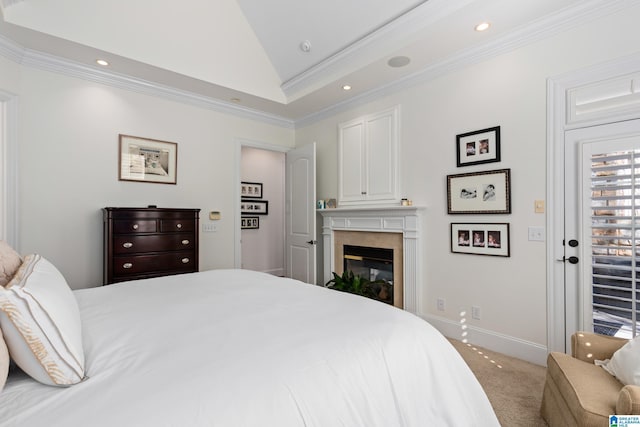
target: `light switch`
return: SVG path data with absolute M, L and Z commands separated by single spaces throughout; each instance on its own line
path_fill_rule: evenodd
M 215 223 L 203 223 L 202 226 L 202 231 L 205 232 L 216 232 L 217 230 L 217 224 Z
M 530 226 L 528 229 L 528 240 L 531 241 L 544 241 L 545 239 L 545 231 L 544 227 L 540 227 Z
M 534 205 L 535 214 L 536 213 L 544 213 L 545 209 L 545 204 L 544 200 L 535 200 Z

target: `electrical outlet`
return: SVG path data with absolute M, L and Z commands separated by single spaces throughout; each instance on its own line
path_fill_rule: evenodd
M 445 300 L 442 298 L 437 298 L 437 310 L 440 311 L 445 311 Z
M 528 228 L 528 240 L 531 241 L 544 241 L 545 239 L 545 231 L 544 227 L 539 227 L 531 226 L 529 227 Z
M 472 318 L 478 320 L 480 320 L 481 316 L 480 315 L 480 308 L 477 306 L 472 306 Z

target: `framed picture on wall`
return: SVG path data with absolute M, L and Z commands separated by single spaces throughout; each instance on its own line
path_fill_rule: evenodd
M 456 135 L 457 167 L 496 162 L 501 161 L 500 146 L 500 126 L 475 131 Z
M 268 215 L 268 201 L 264 200 L 244 200 L 244 198 L 241 202 L 241 214 Z
M 172 184 L 176 184 L 177 180 L 177 143 L 120 134 L 119 137 L 119 180 L 124 181 L 133 181 Z
M 456 253 L 510 257 L 509 223 L 451 223 L 450 227 L 451 235 L 451 252 Z
M 257 216 L 245 216 L 241 217 L 241 229 L 259 229 L 259 217 Z
M 245 182 L 241 182 L 241 198 L 254 198 L 261 199 L 263 194 L 263 183 Z
M 510 180 L 510 169 L 497 170 L 451 175 L 447 175 L 447 205 L 449 214 L 506 214 L 511 213 Z

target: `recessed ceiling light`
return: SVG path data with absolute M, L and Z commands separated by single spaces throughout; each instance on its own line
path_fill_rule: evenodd
M 409 64 L 410 62 L 410 58 L 405 56 L 397 56 L 390 58 L 387 63 L 391 67 L 398 68 L 403 67 Z
M 344 91 L 348 91 L 352 89 L 352 87 L 350 85 L 346 84 L 342 86 L 342 88 Z
M 97 58 L 96 63 L 102 66 L 108 66 L 109 64 L 109 62 L 103 59 L 98 59 Z
M 475 30 L 481 32 L 486 30 L 492 25 L 488 22 L 483 22 L 475 26 Z

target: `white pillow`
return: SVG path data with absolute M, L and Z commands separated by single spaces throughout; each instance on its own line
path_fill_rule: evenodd
M 13 278 L 4 289 L 0 288 L 0 324 L 12 359 L 29 375 L 40 382 L 50 385 L 66 386 L 80 382 L 84 377 L 84 356 L 81 335 L 81 323 L 78 305 L 74 295 L 61 273 L 49 262 L 38 254 L 26 255 L 23 263 Z
M 614 376 L 622 383 L 626 385 L 636 385 L 640 386 L 640 336 L 637 336 L 622 347 L 613 354 L 610 360 L 602 365 L 605 370 Z

